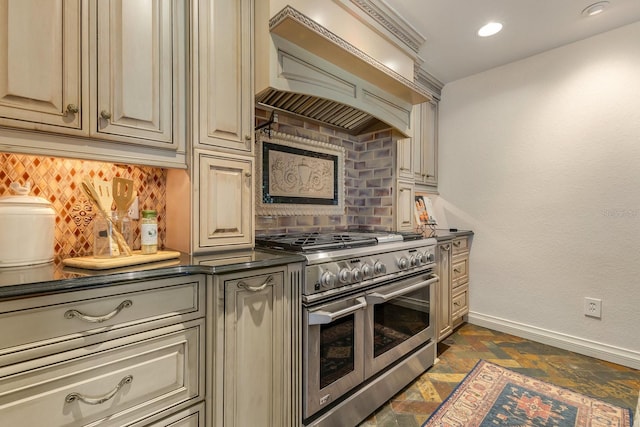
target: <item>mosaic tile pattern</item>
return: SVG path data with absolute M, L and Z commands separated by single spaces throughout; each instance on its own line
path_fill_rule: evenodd
M 345 147 L 345 215 L 280 217 L 274 216 L 256 216 L 256 233 L 274 233 L 316 231 L 330 231 L 356 227 L 373 230 L 390 230 L 394 229 L 393 216 L 393 188 L 394 184 L 393 169 L 395 154 L 391 131 L 387 130 L 359 136 L 354 136 L 298 118 L 280 114 L 278 123 L 272 124 L 272 130 Z M 256 111 L 256 125 L 262 124 L 268 120 L 270 113 L 258 107 Z
M 0 153 L 0 196 L 9 194 L 9 186 L 11 182 L 17 181 L 23 184 L 27 181 L 31 182 L 31 195 L 45 198 L 51 202 L 56 213 L 55 240 L 55 255 L 62 258 L 91 255 L 93 251 L 93 234 L 92 221 L 97 213 L 80 188 L 80 181 L 86 176 L 109 181 L 116 176 L 134 180 L 134 187 L 138 194 L 140 210 L 147 209 L 154 209 L 158 211 L 159 242 L 161 247 L 166 235 L 165 214 L 166 170 L 158 168 L 107 163 L 70 159 Z M 139 249 L 140 245 L 139 227 L 135 226 L 133 249 Z
M 614 405 L 635 410 L 640 388 L 640 371 L 495 331 L 469 324 L 464 324 L 438 346 L 439 362 L 380 408 L 359 426 L 364 427 L 390 427 L 394 426 L 420 427 L 481 359 L 571 390 L 576 392 L 602 400 Z

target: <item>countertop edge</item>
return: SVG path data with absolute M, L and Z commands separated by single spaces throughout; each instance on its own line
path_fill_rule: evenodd
M 442 230 L 436 230 L 430 237 L 435 238 L 438 242 L 442 242 L 454 239 L 459 237 L 472 236 L 474 235 L 474 232 L 470 230 L 460 230 L 456 231 Z
M 60 262 L 56 266 L 65 274 L 73 275 L 73 277 L 57 278 L 32 282 L 0 284 L 0 300 L 12 299 L 44 294 L 67 292 L 117 285 L 137 281 L 151 280 L 159 278 L 203 274 L 214 275 L 225 274 L 277 266 L 301 262 L 305 260 L 304 256 L 288 253 L 276 254 L 257 250 L 240 252 L 197 255 L 191 255 L 183 253 L 173 261 L 176 265 L 168 265 L 166 261 L 108 270 L 90 270 L 66 267 L 62 268 Z

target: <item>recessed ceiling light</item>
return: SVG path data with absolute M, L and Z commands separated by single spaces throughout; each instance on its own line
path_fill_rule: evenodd
M 503 26 L 501 23 L 497 22 L 489 22 L 489 23 L 480 28 L 477 33 L 479 37 L 486 37 L 491 36 L 497 33 L 501 30 Z
M 609 1 L 601 1 L 594 3 L 585 8 L 581 13 L 583 16 L 587 17 L 596 15 L 601 13 L 610 5 Z

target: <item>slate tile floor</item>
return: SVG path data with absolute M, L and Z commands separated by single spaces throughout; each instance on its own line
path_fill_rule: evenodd
M 379 409 L 359 426 L 362 427 L 420 427 L 428 417 L 455 388 L 458 384 L 481 358 L 513 370 L 619 406 L 635 410 L 640 388 L 640 371 L 495 331 L 469 324 L 464 324 L 451 335 L 439 344 L 438 351 L 439 362 Z

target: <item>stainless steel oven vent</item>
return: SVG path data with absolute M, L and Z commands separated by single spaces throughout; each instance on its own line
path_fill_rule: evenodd
M 268 88 L 256 97 L 256 102 L 265 106 L 338 128 L 350 134 L 356 135 L 365 132 L 392 127 L 375 117 L 363 111 L 341 103 L 318 97 Z

